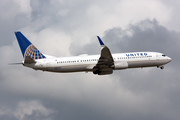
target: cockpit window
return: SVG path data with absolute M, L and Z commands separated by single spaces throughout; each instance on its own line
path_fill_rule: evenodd
M 162 56 L 164 57 L 167 56 L 163 54 Z

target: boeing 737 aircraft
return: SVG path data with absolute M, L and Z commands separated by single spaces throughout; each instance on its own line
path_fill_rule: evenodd
M 114 70 L 121 70 L 129 68 L 133 68 L 152 67 L 157 67 L 163 69 L 165 64 L 169 63 L 171 60 L 171 58 L 161 53 L 155 52 L 139 52 L 121 53 L 111 54 L 110 50 L 109 49 L 103 42 L 100 38 L 101 37 L 97 36 L 100 44 L 101 46 L 101 54 L 99 55 L 85 55 L 87 54 L 77 56 L 67 57 L 55 57 L 43 54 L 20 32 L 15 32 L 16 37 L 20 47 L 24 60 L 22 63 L 24 66 L 32 68 L 36 70 L 39 70 L 53 72 L 65 73 L 74 72 L 92 72 L 95 74 L 101 75 L 112 74 Z

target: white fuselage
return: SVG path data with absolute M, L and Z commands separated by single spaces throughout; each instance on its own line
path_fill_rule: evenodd
M 81 56 L 63 57 L 59 57 L 57 58 L 53 57 L 49 58 L 41 59 L 36 60 L 36 63 L 26 64 L 24 64 L 24 66 L 32 68 L 36 70 L 40 70 L 54 72 L 79 72 L 83 71 L 87 72 L 89 71 L 93 71 L 93 68 L 97 63 L 99 59 L 100 55 L 79 55 Z M 161 53 L 153 52 L 133 52 L 131 53 L 122 53 L 112 54 L 112 56 L 114 60 L 114 70 L 118 70 L 130 68 L 145 67 L 151 67 L 155 66 L 159 67 L 164 65 L 171 61 L 171 58 Z

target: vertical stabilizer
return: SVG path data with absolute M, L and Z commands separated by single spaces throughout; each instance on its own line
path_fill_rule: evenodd
M 41 59 L 46 58 L 32 43 L 20 32 L 15 32 L 16 37 L 20 47 L 23 57 L 26 58 L 28 56 L 33 59 Z

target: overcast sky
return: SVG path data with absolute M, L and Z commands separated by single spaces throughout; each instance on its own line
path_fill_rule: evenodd
M 0 67 L 0 119 L 3 120 L 95 120 L 180 120 L 180 67 L 179 63 L 180 59 L 180 19 L 179 15 L 180 7 L 180 0 L 85 0 L 87 1 L 79 0 L 0 0 L 0 54 L 1 58 Z M 155 68 L 131 69 L 118 71 L 114 71 L 113 75 L 98 76 L 91 73 L 49 73 L 26 68 L 21 65 L 9 66 L 8 63 L 17 62 L 21 62 L 23 58 L 14 34 L 15 31 L 20 31 L 43 53 L 56 56 L 72 56 L 82 54 L 100 54 L 100 47 L 96 37 L 98 34 L 110 49 L 112 53 L 139 51 L 151 51 L 160 52 L 165 54 L 172 58 L 172 61 L 166 65 L 164 70 Z

